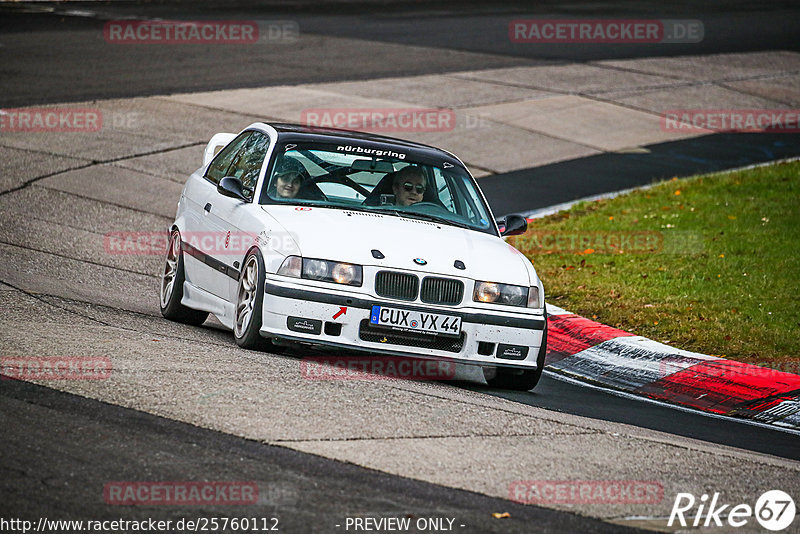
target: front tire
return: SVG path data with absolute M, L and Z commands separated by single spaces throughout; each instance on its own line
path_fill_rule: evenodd
M 259 331 L 262 324 L 263 291 L 265 279 L 265 271 L 263 257 L 258 249 L 253 249 L 245 258 L 239 279 L 234 320 L 234 335 L 236 343 L 243 348 L 251 350 L 263 350 L 271 347 L 271 343 L 260 335 Z
M 185 278 L 180 232 L 175 228 L 171 233 L 166 256 L 166 261 L 161 280 L 160 297 L 160 307 L 162 316 L 170 320 L 191 325 L 198 326 L 205 322 L 209 314 L 205 312 L 188 308 L 181 303 Z

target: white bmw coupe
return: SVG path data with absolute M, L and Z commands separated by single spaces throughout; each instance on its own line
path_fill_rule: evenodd
M 501 237 L 525 232 L 527 222 L 517 214 L 496 222 L 476 181 L 457 157 L 440 149 L 396 139 L 362 133 L 257 122 L 237 134 L 217 133 L 206 147 L 203 165 L 189 177 L 179 200 L 176 218 L 172 225 L 160 292 L 161 313 L 169 319 L 195 325 L 203 323 L 210 313 L 233 332 L 237 345 L 254 350 L 299 343 L 396 356 L 440 359 L 481 366 L 490 386 L 531 390 L 541 377 L 546 349 L 547 325 L 543 287 L 531 262 Z

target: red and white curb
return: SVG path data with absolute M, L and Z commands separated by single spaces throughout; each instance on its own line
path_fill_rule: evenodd
M 800 375 L 682 350 L 593 321 L 548 304 L 548 351 L 546 357 L 547 369 L 570 377 L 622 391 L 715 414 L 743 418 L 800 430 Z

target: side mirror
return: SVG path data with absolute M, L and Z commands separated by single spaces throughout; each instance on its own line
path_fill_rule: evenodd
M 522 216 L 518 214 L 510 214 L 504 218 L 504 222 L 497 221 L 502 228 L 501 231 L 501 236 L 508 236 L 524 234 L 527 229 L 527 220 Z
M 238 178 L 231 176 L 222 178 L 217 187 L 218 193 L 228 197 L 239 199 L 243 201 L 247 201 L 246 195 L 244 195 L 242 182 Z
M 211 139 L 205 148 L 203 160 L 203 166 L 206 167 L 216 154 L 236 137 L 236 134 L 232 133 L 216 133 Z

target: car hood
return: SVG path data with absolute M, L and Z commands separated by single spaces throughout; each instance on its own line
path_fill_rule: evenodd
M 536 283 L 529 278 L 528 259 L 500 238 L 483 233 L 429 221 L 376 213 L 312 207 L 284 206 L 263 206 L 265 210 L 280 224 L 297 245 L 301 256 L 369 265 L 522 285 Z M 461 270 L 453 267 L 456 260 L 462 261 L 467 269 Z M 384 255 L 384 259 L 373 258 L 372 250 L 377 250 Z M 414 259 L 424 260 L 428 264 L 418 265 Z

